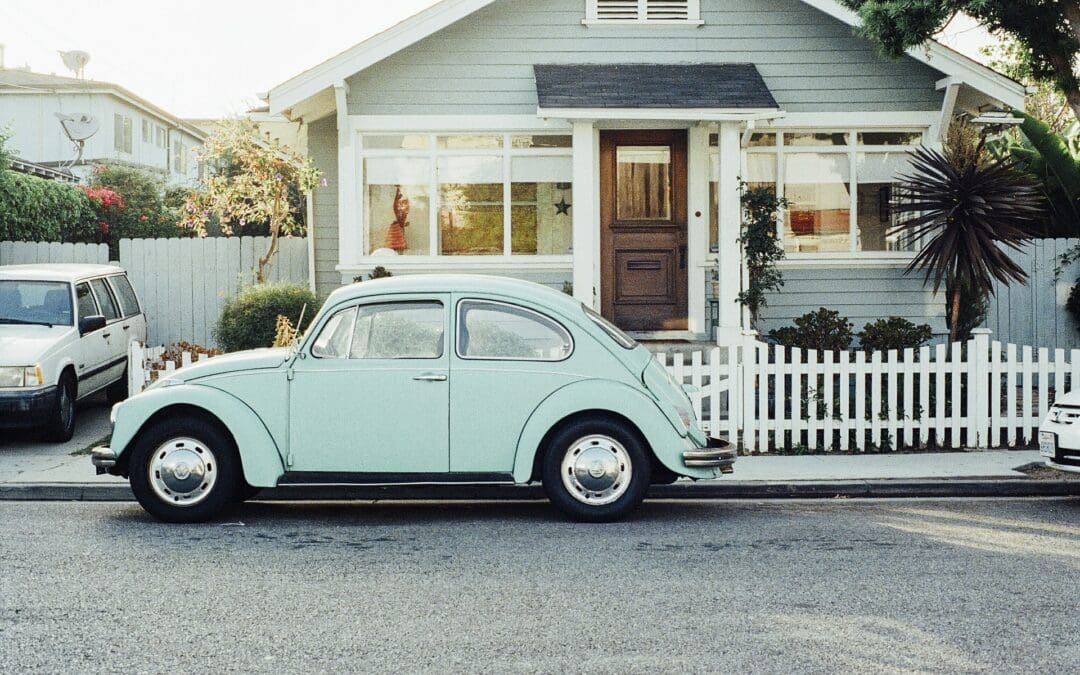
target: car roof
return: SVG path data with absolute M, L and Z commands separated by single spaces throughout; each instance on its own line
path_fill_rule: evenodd
M 533 282 L 491 275 L 469 274 L 417 274 L 376 279 L 352 284 L 336 290 L 328 297 L 328 305 L 348 300 L 386 294 L 419 293 L 474 293 L 501 296 L 566 312 L 580 311 L 581 303 L 567 294 Z
M 54 281 L 71 282 L 87 278 L 111 274 L 116 274 L 124 271 L 121 267 L 113 265 L 69 263 L 49 263 L 47 264 L 25 264 L 0 266 L 0 280 Z

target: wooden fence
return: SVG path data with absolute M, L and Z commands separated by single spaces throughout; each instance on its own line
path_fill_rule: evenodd
M 1044 346 L 1050 349 L 1080 347 L 1080 334 L 1073 319 L 1064 308 L 1072 287 L 1080 277 L 1080 262 L 1061 268 L 1060 255 L 1080 244 L 1080 239 L 1049 239 L 1032 241 L 1022 252 L 1009 252 L 1010 256 L 1029 276 L 1027 284 L 995 282 L 995 294 L 990 298 L 985 326 L 1004 342 Z
M 43 242 L 0 241 L 0 265 L 55 263 L 78 263 L 107 264 L 109 260 L 109 253 L 107 244 Z

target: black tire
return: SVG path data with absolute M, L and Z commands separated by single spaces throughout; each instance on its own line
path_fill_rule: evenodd
M 190 523 L 205 522 L 222 514 L 237 502 L 243 482 L 242 470 L 235 444 L 227 433 L 215 424 L 191 417 L 179 417 L 161 421 L 142 431 L 135 441 L 129 465 L 131 488 L 136 498 L 146 511 L 161 521 L 172 523 Z M 152 479 L 150 473 L 153 461 L 168 456 L 164 453 L 186 450 L 198 453 L 200 448 L 210 451 L 213 460 L 198 466 L 202 473 L 190 473 L 191 463 L 185 464 L 185 479 L 195 474 L 201 486 L 183 494 L 170 492 L 171 498 L 159 493 L 164 483 Z M 191 439 L 195 443 L 189 443 L 180 439 Z M 207 456 L 199 453 L 202 461 Z M 173 446 L 163 449 L 170 442 Z M 211 481 L 211 472 L 216 472 Z
M 52 442 L 67 442 L 73 437 L 76 415 L 76 397 L 77 393 L 75 381 L 70 371 L 62 374 L 57 386 L 56 396 L 52 411 L 42 431 L 45 439 Z
M 114 404 L 127 399 L 129 395 L 128 378 L 128 371 L 125 369 L 121 379 L 109 385 L 106 390 L 106 395 L 109 403 Z
M 610 522 L 622 519 L 641 504 L 646 494 L 651 478 L 650 452 L 636 431 L 619 422 L 605 418 L 585 418 L 564 426 L 553 435 L 544 451 L 542 463 L 542 480 L 545 491 L 553 504 L 572 519 L 584 522 Z M 612 480 L 612 493 L 606 498 L 600 493 L 590 493 L 584 483 L 576 482 L 581 475 L 586 482 L 590 477 L 568 466 L 567 481 L 563 480 L 563 463 L 572 453 L 587 462 L 582 452 L 593 451 L 594 446 L 601 462 L 622 467 L 619 473 L 606 473 L 592 477 L 605 481 Z M 624 483 L 619 482 L 627 473 L 628 462 L 630 479 Z M 600 498 L 600 502 L 588 503 L 592 498 Z M 606 468 L 596 461 L 597 470 Z M 573 491 L 566 483 L 572 483 L 577 489 Z M 614 499 L 608 503 L 602 502 L 609 497 Z

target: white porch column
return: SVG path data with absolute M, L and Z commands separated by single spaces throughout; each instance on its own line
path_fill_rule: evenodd
M 741 231 L 741 213 L 739 177 L 741 173 L 741 123 L 720 123 L 719 136 L 719 153 L 720 161 L 718 185 L 719 208 L 718 229 L 719 315 L 716 338 L 719 345 L 739 344 L 742 340 L 742 308 L 736 299 L 742 288 L 742 254 L 739 242 Z
M 599 134 L 592 121 L 574 121 L 573 126 L 573 195 L 574 199 L 572 227 L 574 297 L 589 306 L 599 310 L 599 255 Z
M 353 266 L 358 263 L 361 252 L 361 226 L 358 205 L 359 186 L 357 172 L 357 156 L 354 131 L 351 126 L 347 103 L 348 87 L 347 82 L 341 81 L 334 87 L 337 108 L 338 198 L 339 266 Z

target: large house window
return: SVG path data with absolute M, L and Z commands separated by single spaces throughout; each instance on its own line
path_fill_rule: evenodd
M 400 255 L 485 256 L 535 255 L 566 255 L 570 254 L 573 197 L 571 136 L 544 134 L 463 134 L 451 135 L 401 134 L 361 136 L 364 179 L 364 219 L 368 254 L 395 252 Z
M 683 24 L 698 25 L 702 23 L 700 13 L 700 0 L 587 0 L 585 24 Z
M 178 139 L 173 142 L 173 171 L 179 174 L 186 175 L 188 171 L 188 158 L 187 153 L 188 149 L 181 140 Z
M 132 119 L 119 113 L 114 113 L 114 149 L 119 152 L 131 154 L 133 150 L 132 127 Z
M 782 216 L 781 239 L 788 254 L 883 252 L 913 251 L 915 247 L 908 237 L 893 232 L 896 220 L 891 208 L 893 188 L 898 176 L 909 171 L 910 150 L 922 143 L 924 134 L 918 131 L 809 131 L 753 133 L 746 148 L 742 179 L 751 187 L 771 187 L 786 198 L 788 206 Z M 711 249 L 716 251 L 718 151 L 713 142 L 712 224 Z

